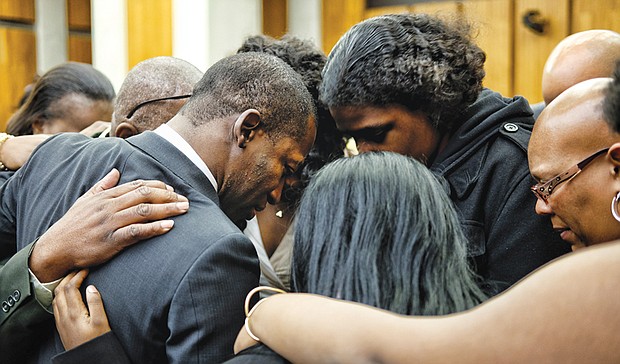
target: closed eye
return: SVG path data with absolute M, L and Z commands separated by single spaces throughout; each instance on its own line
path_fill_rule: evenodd
M 392 125 L 383 126 L 374 128 L 368 128 L 351 133 L 356 141 L 361 141 L 379 144 L 383 143 L 386 137 L 388 132 L 392 129 Z
M 290 177 L 294 176 L 296 172 L 296 168 L 294 168 L 288 165 L 285 166 L 285 171 L 284 176 L 286 177 Z

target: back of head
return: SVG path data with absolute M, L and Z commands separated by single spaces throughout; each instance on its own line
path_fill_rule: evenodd
M 311 95 L 308 92 L 299 74 L 277 57 L 261 53 L 250 52 L 233 55 L 219 61 L 209 68 L 202 78 L 195 86 L 192 96 L 179 113 L 188 118 L 196 126 L 239 114 L 248 109 L 256 109 L 261 115 L 261 127 L 274 141 L 284 136 L 300 140 L 308 134 L 308 125 L 298 120 L 307 120 L 311 117 L 315 121 L 315 110 Z
M 295 290 L 360 302 L 403 314 L 420 314 L 424 315 L 443 314 L 464 310 L 480 302 L 483 297 L 466 262 L 466 242 L 455 211 L 449 199 L 429 170 L 417 161 L 395 153 L 375 152 L 334 161 L 319 171 L 304 193 L 298 212 L 298 223 L 296 227 L 292 275 Z
M 570 35 L 561 41 L 554 49 L 548 58 L 543 71 L 542 86 L 543 97 L 546 104 L 550 104 L 557 96 L 570 87 L 580 82 L 590 79 L 602 77 L 610 77 L 613 72 L 616 60 L 620 58 L 620 34 L 609 30 L 588 30 Z
M 264 35 L 256 35 L 248 38 L 239 49 L 237 53 L 259 52 L 273 55 L 281 59 L 293 68 L 296 72 L 300 74 L 308 90 L 312 96 L 317 112 L 317 121 L 318 127 L 315 142 L 299 171 L 301 184 L 287 190 L 284 196 L 289 202 L 295 202 L 300 198 L 300 193 L 314 174 L 327 163 L 343 155 L 344 145 L 343 136 L 336 127 L 335 122 L 326 106 L 319 101 L 319 88 L 322 78 L 321 73 L 326 61 L 326 56 L 315 44 L 308 40 L 303 40 L 291 35 L 284 35 L 280 40 Z
M 414 111 L 423 111 L 435 127 L 442 132 L 455 128 L 458 116 L 477 98 L 482 89 L 482 80 L 485 74 L 483 67 L 485 56 L 482 50 L 470 40 L 468 24 L 456 21 L 452 24 L 426 14 L 400 14 L 381 16 L 369 19 L 354 26 L 338 41 L 329 56 L 323 74 L 323 82 L 320 89 L 321 97 L 328 107 L 364 105 L 382 106 L 392 104 L 400 104 Z
M 115 103 L 112 131 L 121 123 L 128 122 L 135 126 L 138 133 L 156 128 L 174 116 L 184 104 L 184 100 L 171 100 L 161 101 L 144 105 L 137 110 L 128 118 L 129 113 L 140 103 L 150 100 L 166 97 L 191 94 L 193 88 L 202 76 L 202 72 L 190 63 L 174 57 L 154 57 L 141 62 L 131 69 L 122 84 Z
M 32 134 L 32 122 L 37 119 L 45 120 L 65 117 L 63 108 L 55 107 L 57 102 L 67 95 L 78 95 L 93 101 L 100 101 L 113 102 L 115 95 L 114 89 L 109 79 L 103 74 L 88 64 L 74 62 L 70 62 L 52 68 L 37 80 L 28 98 L 20 108 L 10 119 L 7 126 L 7 132 L 14 135 L 25 135 Z
M 610 84 L 606 92 L 606 95 L 604 103 L 604 110 L 605 118 L 612 128 L 616 133 L 620 133 L 620 58 L 616 64 L 616 65 L 616 67 L 613 76 L 613 80 Z

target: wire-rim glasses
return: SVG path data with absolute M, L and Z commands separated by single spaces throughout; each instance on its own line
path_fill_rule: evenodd
M 142 107 L 150 103 L 156 102 L 160 101 L 173 100 L 188 98 L 192 96 L 191 94 L 187 94 L 183 95 L 180 95 L 165 97 L 148 100 L 140 103 L 133 108 L 127 115 L 126 119 L 131 119 L 134 114 Z
M 547 203 L 549 197 L 557 186 L 575 177 L 591 162 L 599 156 L 607 152 L 610 148 L 606 148 L 596 152 L 568 170 L 543 183 L 539 183 L 531 187 L 532 192 L 540 199 Z

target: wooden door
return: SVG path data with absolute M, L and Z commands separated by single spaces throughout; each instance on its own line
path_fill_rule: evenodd
M 353 26 L 364 19 L 365 11 L 365 0 L 322 0 L 322 30 L 323 34 L 322 41 L 323 50 L 327 55 L 342 35 Z
M 92 64 L 92 47 L 91 24 L 91 13 L 90 0 L 67 0 L 67 13 L 69 33 L 68 36 L 68 60 Z
M 172 0 L 129 0 L 127 3 L 127 32 L 128 68 L 130 69 L 143 60 L 157 56 L 172 56 Z
M 574 33 L 591 29 L 609 29 L 620 33 L 620 0 L 572 0 L 572 8 L 571 23 L 572 21 L 571 32 Z
M 543 68 L 548 56 L 556 45 L 564 38 L 569 35 L 569 0 L 515 0 L 514 25 L 515 36 L 514 41 L 514 93 L 525 96 L 532 104 L 542 101 L 542 93 L 541 89 Z M 544 33 L 539 33 L 524 25 L 524 16 L 529 12 L 538 12 L 540 20 L 544 21 Z
M 473 27 L 474 40 L 486 54 L 484 86 L 507 96 L 513 96 L 513 24 L 514 14 L 511 0 L 478 0 L 463 2 L 463 15 Z
M 17 109 L 18 103 L 24 92 L 24 87 L 32 82 L 36 73 L 36 51 L 35 34 L 33 28 L 35 14 L 34 9 L 34 0 L 0 0 L 0 73 L 2 82 L 0 82 L 0 131 L 4 131 L 9 118 Z

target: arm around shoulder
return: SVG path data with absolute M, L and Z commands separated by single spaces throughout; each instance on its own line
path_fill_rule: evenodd
M 400 316 L 366 306 L 312 295 L 293 294 L 277 295 L 266 299 L 252 315 L 250 325 L 252 332 L 271 348 L 293 362 L 361 362 L 406 363 L 412 361 L 442 363 L 469 363 L 492 362 L 519 363 L 544 362 L 578 363 L 585 362 L 620 362 L 620 316 L 616 314 L 620 309 L 620 301 L 609 297 L 615 297 L 620 288 L 620 241 L 589 248 L 553 262 L 532 274 L 504 293 L 467 312 L 441 317 L 410 317 Z M 237 343 L 247 341 L 243 330 Z

